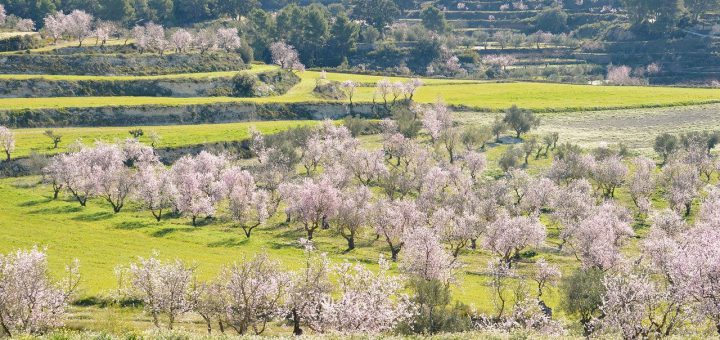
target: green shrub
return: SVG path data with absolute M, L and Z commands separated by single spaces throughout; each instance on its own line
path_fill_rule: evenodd
M 561 8 L 557 7 L 553 7 L 545 10 L 541 12 L 536 16 L 535 21 L 535 29 L 540 30 L 545 32 L 558 33 L 566 32 L 568 29 L 567 20 L 568 22 L 568 14 Z
M 232 82 L 232 95 L 236 97 L 253 97 L 255 94 L 255 90 L 258 85 L 259 81 L 256 75 L 240 73 L 233 77 Z
M 585 329 L 586 336 L 591 332 L 591 327 L 590 323 L 593 318 L 600 315 L 600 308 L 605 291 L 604 286 L 602 282 L 604 275 L 602 270 L 594 268 L 588 269 L 578 269 L 570 276 L 563 279 L 561 286 L 563 295 L 561 307 L 570 315 L 574 316 L 578 316 Z
M 337 100 L 342 100 L 347 98 L 344 92 L 340 87 L 340 82 L 331 81 L 330 82 L 318 83 L 313 90 L 313 93 L 317 96 L 324 99 Z
M 417 136 L 419 132 L 422 127 L 422 122 L 418 118 L 415 112 L 414 112 L 406 105 L 400 105 L 398 106 L 394 106 L 391 110 L 391 115 L 393 119 L 397 122 L 399 132 L 408 138 L 413 138 Z
M 417 334 L 431 334 L 469 331 L 472 327 L 471 314 L 469 307 L 459 302 L 451 305 L 452 299 L 449 285 L 445 283 L 435 280 L 427 280 L 416 278 L 410 281 L 410 288 L 414 291 L 415 295 L 412 300 L 416 304 L 418 313 L 410 324 L 406 326 L 408 331 Z
M 343 120 L 343 125 L 348 128 L 353 136 L 356 137 L 361 135 L 365 135 L 376 134 L 381 132 L 381 128 L 379 122 L 373 121 L 356 116 L 347 115 Z

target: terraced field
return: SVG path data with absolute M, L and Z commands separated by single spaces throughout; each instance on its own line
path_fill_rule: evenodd
M 465 80 L 423 79 L 425 85 L 418 90 L 414 98 L 418 102 L 430 103 L 441 99 L 449 104 L 474 109 L 497 111 L 515 105 L 541 112 L 605 109 L 660 107 L 704 104 L 720 102 L 720 89 L 708 89 L 664 87 L 634 87 L 600 86 L 518 82 L 495 83 Z M 260 103 L 340 102 L 319 98 L 312 92 L 320 73 L 313 71 L 300 73 L 302 81 L 287 92 L 279 96 L 255 98 L 209 97 L 180 98 L 160 97 L 63 97 L 41 98 L 0 98 L 0 110 L 59 108 L 121 106 L 175 106 L 220 103 Z M 376 95 L 374 84 L 384 77 L 336 73 L 327 73 L 327 79 L 335 81 L 353 80 L 361 84 L 353 101 L 358 103 L 383 102 L 382 98 Z M 122 80 L 129 77 L 3 75 L 8 79 L 26 79 L 36 77 L 51 79 L 89 79 Z M 169 78 L 192 77 L 221 77 L 233 74 L 232 72 L 173 75 Z M 250 73 L 268 71 L 273 66 L 253 65 Z M 389 77 L 389 81 L 402 81 L 406 78 Z M 161 79 L 168 76 L 152 76 L 147 79 Z

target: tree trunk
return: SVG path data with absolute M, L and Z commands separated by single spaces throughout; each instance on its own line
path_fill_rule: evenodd
M 197 226 L 196 223 L 197 216 L 193 215 L 192 218 L 192 226 L 195 227 Z
M 303 334 L 303 330 L 300 326 L 300 319 L 296 309 L 292 309 L 293 323 L 293 335 L 298 336 L 302 335 Z
M 201 314 L 202 317 L 206 323 L 206 325 L 207 331 L 209 335 L 212 333 L 212 327 L 211 318 L 208 316 L 203 315 Z
M 400 249 L 391 248 L 391 258 L 393 262 L 397 262 L 399 251 L 400 253 Z
M 354 235 L 350 235 L 350 236 L 346 238 L 348 245 L 348 247 L 347 251 L 351 251 L 351 250 L 355 249 L 355 244 Z

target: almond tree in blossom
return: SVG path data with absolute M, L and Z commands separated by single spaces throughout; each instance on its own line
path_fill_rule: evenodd
M 346 80 L 341 83 L 340 86 L 343 90 L 347 97 L 348 97 L 350 105 L 354 104 L 353 103 L 353 97 L 355 93 L 358 86 L 359 85 L 355 82 L 351 80 Z
M 380 150 L 376 151 L 366 150 L 363 148 L 354 148 L 347 151 L 342 162 L 360 183 L 364 185 L 373 185 L 389 173 L 384 161 L 385 154 Z
M 318 228 L 323 227 L 329 223 L 329 220 L 336 216 L 340 203 L 340 193 L 338 189 L 334 187 L 328 178 L 323 177 L 318 179 L 305 178 L 300 184 L 292 184 L 288 183 L 281 185 L 280 190 L 287 204 L 286 213 L 294 218 L 301 221 L 307 234 L 308 240 L 312 240 L 314 233 Z
M 401 260 L 401 267 L 403 271 L 415 277 L 430 281 L 436 280 L 443 283 L 448 284 L 454 280 L 454 270 L 458 268 L 453 256 L 445 251 L 437 235 L 431 228 L 425 227 L 418 227 L 406 234 L 404 238 L 404 253 Z
M 433 165 L 431 156 L 429 151 L 415 142 L 402 136 L 401 134 L 395 134 L 390 136 L 384 141 L 383 146 L 389 162 L 388 172 L 380 179 L 380 184 L 388 198 L 394 199 L 399 198 L 404 198 L 410 194 L 419 191 L 427 175 L 428 171 Z
M 334 286 L 330 278 L 332 271 L 327 254 L 323 253 L 317 253 L 311 241 L 301 238 L 300 243 L 304 248 L 305 258 L 302 268 L 293 273 L 285 308 L 289 311 L 291 321 L 293 325 L 293 335 L 299 336 L 304 333 L 302 327 L 306 326 L 314 331 L 319 332 L 323 330 L 324 326 L 322 318 L 323 306 L 326 302 L 330 300 Z
M 299 61 L 299 55 L 297 51 L 294 47 L 283 42 L 281 41 L 270 44 L 269 48 L 271 55 L 273 63 L 278 65 L 282 68 L 288 70 L 305 71 L 305 66 Z
M 279 271 L 277 262 L 272 260 L 265 254 L 260 254 L 241 263 L 236 263 L 224 269 L 222 283 L 227 293 L 227 324 L 241 335 L 251 332 L 258 335 L 264 332 L 267 322 L 284 312 L 282 300 L 287 293 L 290 282 L 289 274 Z
M 177 29 L 170 37 L 170 41 L 175 48 L 178 53 L 182 53 L 187 51 L 192 45 L 194 41 L 194 38 L 191 33 L 186 30 L 182 29 Z
M 182 213 L 190 215 L 193 226 L 197 226 L 197 218 L 202 215 L 210 217 L 215 213 L 215 206 L 218 201 L 222 199 L 224 189 L 222 186 L 221 176 L 222 170 L 226 167 L 227 161 L 224 156 L 216 156 L 204 151 L 194 157 L 188 156 L 184 156 L 175 163 L 172 168 L 173 183 L 176 188 L 175 206 Z
M 16 24 L 15 27 L 16 30 L 22 32 L 31 32 L 35 30 L 35 22 L 31 19 L 19 19 Z
M 118 31 L 118 28 L 115 23 L 107 21 L 97 22 L 94 32 L 93 30 L 93 35 L 96 39 L 96 45 L 100 44 L 100 46 L 105 46 L 108 39 Z
M 527 186 L 524 190 L 524 195 L 521 202 L 518 207 L 523 212 L 531 214 L 539 214 L 544 209 L 552 207 L 558 199 L 560 199 L 558 186 L 551 180 L 547 178 L 535 178 L 528 182 Z
M 670 164 L 666 164 L 663 168 L 662 176 L 665 189 L 665 195 L 671 206 L 678 212 L 683 211 L 687 217 L 690 214 L 693 202 L 698 193 L 699 188 L 701 184 L 697 168 L 692 165 L 673 160 Z
M 632 219 L 627 209 L 615 203 L 609 201 L 589 210 L 588 214 L 570 233 L 570 243 L 575 254 L 585 267 L 595 267 L 606 271 L 621 264 L 624 259 L 619 249 L 628 238 L 635 235 L 631 225 Z
M 605 197 L 614 197 L 615 189 L 623 184 L 629 168 L 623 164 L 622 159 L 618 156 L 610 156 L 596 161 L 592 169 L 592 176 L 602 190 Z
M 388 96 L 392 93 L 392 84 L 388 79 L 382 78 L 384 79 L 379 80 L 376 84 L 374 96 L 379 95 L 383 100 L 384 105 L 387 109 L 387 100 Z
M 135 198 L 143 204 L 152 214 L 158 222 L 162 219 L 163 212 L 174 207 L 176 202 L 174 200 L 177 195 L 176 189 L 173 180 L 171 171 L 162 166 L 141 166 L 136 175 L 137 189 L 134 193 Z
M 535 272 L 532 278 L 537 284 L 538 293 L 538 297 L 542 297 L 544 289 L 549 285 L 553 285 L 557 284 L 562 275 L 562 273 L 558 267 L 549 263 L 544 259 L 539 259 L 535 265 Z
M 429 224 L 435 234 L 439 237 L 439 241 L 448 246 L 450 253 L 453 258 L 457 258 L 462 250 L 471 244 L 471 240 L 478 237 L 478 229 L 477 227 L 479 216 L 471 213 L 458 213 L 450 208 L 441 207 L 432 213 L 429 220 Z
M 53 282 L 48 276 L 48 266 L 45 252 L 34 248 L 30 250 L 20 250 L 6 255 L 0 254 L 0 335 L 11 337 L 23 334 L 41 334 L 53 328 L 62 326 L 66 313 L 66 309 L 77 288 L 80 279 L 77 261 L 71 266 L 66 267 L 67 276 L 63 281 Z
M 605 277 L 603 281 L 606 291 L 601 308 L 604 316 L 601 322 L 602 327 L 607 330 L 619 332 L 624 339 L 643 338 L 654 336 L 664 336 L 671 335 L 656 332 L 662 325 L 658 323 L 668 321 L 661 318 L 662 314 L 658 315 L 658 321 L 654 317 L 658 307 L 663 304 L 663 296 L 657 285 L 651 278 L 649 274 L 635 271 L 630 271 L 629 273 L 623 272 Z
M 194 269 L 177 260 L 165 263 L 157 258 L 157 253 L 148 258 L 138 258 L 138 262 L 130 265 L 128 269 L 129 286 L 120 288 L 127 290 L 127 294 L 137 297 L 143 301 L 145 312 L 151 315 L 155 326 L 160 328 L 160 316 L 164 314 L 167 318 L 167 328 L 172 329 L 177 318 L 192 309 L 192 300 L 189 293 L 194 274 Z
M 150 22 L 142 26 L 135 26 L 133 29 L 133 36 L 135 40 L 135 45 L 139 48 L 141 53 L 148 50 L 157 52 L 162 56 L 171 43 L 166 40 L 164 26 Z
M 595 163 L 592 155 L 583 154 L 575 150 L 570 150 L 565 152 L 560 156 L 556 157 L 548 172 L 547 177 L 550 178 L 559 184 L 568 184 L 574 180 L 586 178 L 589 176 Z
M 49 37 L 53 39 L 53 44 L 57 44 L 57 41 L 61 38 L 66 34 L 66 16 L 63 12 L 59 11 L 52 14 L 48 14 L 44 19 L 44 30 Z
M 5 154 L 6 156 L 6 161 L 9 161 L 11 158 L 11 154 L 15 148 L 15 141 L 14 134 L 8 128 L 4 126 L 0 126 L 0 146 Z
M 105 199 L 112 207 L 114 212 L 117 213 L 124 207 L 125 200 L 134 188 L 136 184 L 131 171 L 124 165 L 125 156 L 121 149 L 116 145 L 108 144 L 97 144 L 94 148 L 90 149 L 88 153 L 82 154 L 87 156 L 86 164 L 91 166 L 93 179 L 96 187 L 94 191 L 96 195 Z
M 53 191 L 57 194 L 59 187 L 67 190 L 78 202 L 82 207 L 86 206 L 87 200 L 94 192 L 96 186 L 92 174 L 92 169 L 91 165 L 87 163 L 87 159 L 84 155 L 89 150 L 83 149 L 81 151 L 69 154 L 62 154 L 52 158 L 49 164 L 44 170 L 46 174 L 54 184 Z
M 557 195 L 558 199 L 553 203 L 553 211 L 551 217 L 561 226 L 560 234 L 561 242 L 558 249 L 562 250 L 565 244 L 568 242 L 574 231 L 589 215 L 595 205 L 595 199 L 592 195 L 592 186 L 586 179 L 572 181 L 567 187 L 563 187 L 559 189 Z
M 255 228 L 264 224 L 269 217 L 268 207 L 269 201 L 269 196 L 267 192 L 257 188 L 253 176 L 247 171 L 241 170 L 235 166 L 226 170 L 222 176 L 229 203 L 228 211 L 234 223 L 242 228 L 247 238 Z
M 193 40 L 193 45 L 203 54 L 209 51 L 212 51 L 218 48 L 217 36 L 216 32 L 209 28 L 207 28 L 199 31 L 196 36 Z
M 488 226 L 483 246 L 497 255 L 510 267 L 514 259 L 518 258 L 521 251 L 526 248 L 532 246 L 539 246 L 544 242 L 546 235 L 546 230 L 544 225 L 538 221 L 537 217 L 516 216 L 512 217 L 505 212 L 501 212 L 495 221 Z
M 447 130 L 452 128 L 453 124 L 451 111 L 441 101 L 434 104 L 426 107 L 415 106 L 422 116 L 422 120 L 423 126 L 427 131 L 433 143 L 437 142 Z
M 418 210 L 414 201 L 393 201 L 381 200 L 375 203 L 373 210 L 372 222 L 376 232 L 379 236 L 384 238 L 387 244 L 390 249 L 392 261 L 397 261 L 399 253 L 404 245 L 405 235 L 410 232 L 415 228 L 421 226 L 426 217 Z
M 213 321 L 217 322 L 220 332 L 224 333 L 225 326 L 227 317 L 226 318 L 227 295 L 223 286 L 216 282 L 199 282 L 195 279 L 191 284 L 189 294 L 191 301 L 192 311 L 200 315 L 205 322 L 208 334 L 212 333 L 213 325 Z
M 228 52 L 238 49 L 241 45 L 241 41 L 238 32 L 237 28 L 222 28 L 217 30 L 217 43 L 219 48 L 223 49 Z
M 649 213 L 651 205 L 650 198 L 654 192 L 656 180 L 653 171 L 656 166 L 653 160 L 643 157 L 638 157 L 633 160 L 634 168 L 634 172 L 629 179 L 628 188 L 633 202 L 639 210 L 640 214 L 645 215 Z
M 476 184 L 478 179 L 478 178 L 485 170 L 487 165 L 487 161 L 486 156 L 482 153 L 477 152 L 473 151 L 468 151 L 464 156 L 464 166 L 468 171 L 471 177 Z
M 404 83 L 404 93 L 406 96 L 406 100 L 412 101 L 414 96 L 417 91 L 423 84 L 422 80 L 419 78 L 413 78 Z
M 368 187 L 362 186 L 357 187 L 352 187 L 342 191 L 339 198 L 340 201 L 334 223 L 340 235 L 347 241 L 348 247 L 346 251 L 350 251 L 355 249 L 355 240 L 357 235 L 368 223 L 369 216 L 371 215 L 371 204 L 372 194 Z
M 78 40 L 80 48 L 82 46 L 83 40 L 92 34 L 92 28 L 93 16 L 81 10 L 74 10 L 63 18 L 63 25 L 67 34 Z
M 403 293 L 404 286 L 402 278 L 389 274 L 390 264 L 385 259 L 380 258 L 379 263 L 380 271 L 374 272 L 359 264 L 344 263 L 335 270 L 338 276 L 338 297 L 327 301 L 322 306 L 322 319 L 323 331 L 335 332 L 342 334 L 378 334 L 390 331 L 403 322 L 411 318 L 413 314 L 413 308 L 408 296 Z

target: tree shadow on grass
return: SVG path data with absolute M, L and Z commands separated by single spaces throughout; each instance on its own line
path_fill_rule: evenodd
M 63 206 L 49 207 L 33 210 L 28 213 L 31 214 L 54 214 L 73 213 L 82 211 L 82 207 L 78 206 L 68 205 Z
M 73 218 L 72 219 L 76 221 L 99 221 L 108 219 L 114 216 L 115 214 L 111 212 L 97 212 L 95 213 L 85 214 L 77 216 Z
M 292 244 L 284 243 L 277 241 L 273 241 L 269 243 L 269 248 L 272 249 L 283 249 L 292 248 L 293 246 Z
M 220 247 L 231 248 L 238 247 L 242 246 L 248 242 L 250 240 L 247 238 L 241 238 L 237 237 L 239 238 L 229 238 L 219 241 L 212 242 L 208 243 L 208 247 L 214 247 L 212 248 Z
M 135 221 L 127 221 L 116 224 L 115 227 L 116 229 L 129 230 L 139 229 L 148 227 L 150 223 Z
M 19 203 L 17 206 L 22 207 L 31 207 L 36 206 L 42 204 L 51 202 L 53 200 L 50 198 L 46 198 L 44 199 L 32 200 Z
M 163 237 L 172 233 L 179 232 L 193 232 L 199 229 L 196 227 L 165 227 L 151 233 L 150 235 L 154 237 Z
M 300 238 L 307 238 L 307 233 L 303 228 L 291 227 L 287 229 L 278 234 L 277 237 L 280 238 L 288 240 L 297 240 Z M 316 230 L 316 235 L 319 231 L 320 230 Z

